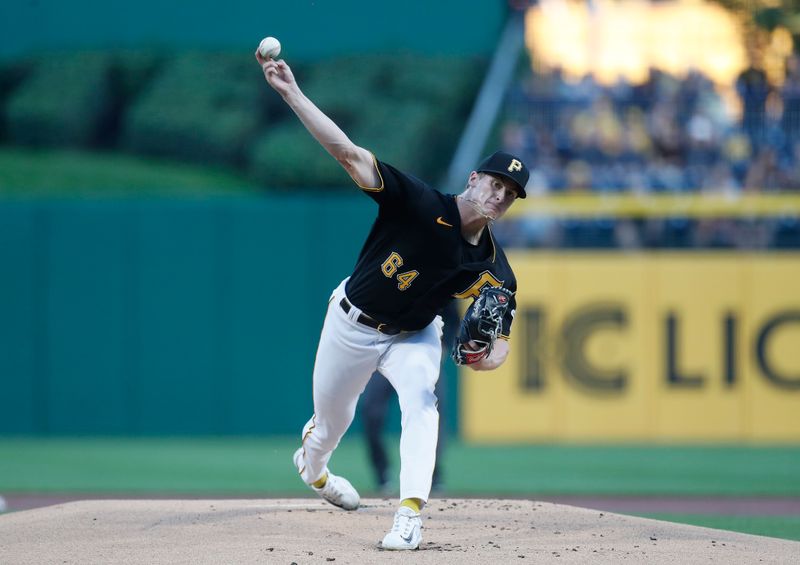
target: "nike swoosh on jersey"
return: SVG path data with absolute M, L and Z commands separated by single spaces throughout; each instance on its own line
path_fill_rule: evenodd
M 447 227 L 453 227 L 453 225 L 444 221 L 443 217 L 442 216 L 438 216 L 436 220 L 436 223 Z

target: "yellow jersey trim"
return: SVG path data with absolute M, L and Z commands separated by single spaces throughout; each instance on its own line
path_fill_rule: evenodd
M 504 281 L 498 279 L 488 270 L 484 270 L 467 288 L 452 295 L 455 298 L 463 299 L 471 297 L 477 298 L 482 288 L 487 285 L 494 287 L 503 287 Z
M 355 184 L 362 190 L 370 192 L 381 192 L 384 188 L 384 179 L 383 179 L 378 166 L 376 157 L 375 157 L 374 153 L 370 152 L 373 160 L 373 164 L 378 175 L 380 180 L 380 187 L 366 187 L 361 185 L 354 180 Z

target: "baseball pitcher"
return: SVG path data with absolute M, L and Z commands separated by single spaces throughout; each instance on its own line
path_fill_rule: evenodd
M 400 450 L 400 503 L 391 528 L 381 542 L 384 549 L 401 550 L 418 548 L 422 538 L 420 511 L 429 498 L 437 444 L 438 418 L 434 388 L 439 374 L 443 307 L 453 298 L 472 299 L 452 351 L 455 362 L 477 370 L 493 370 L 506 360 L 515 305 L 516 280 L 502 249 L 496 244 L 490 226 L 508 210 L 516 198 L 524 198 L 529 171 L 519 158 L 498 150 L 469 173 L 464 191 L 458 196 L 441 194 L 420 180 L 379 160 L 370 151 L 354 144 L 341 129 L 303 94 L 286 62 L 263 57 L 255 51 L 267 82 L 286 102 L 314 138 L 341 164 L 361 191 L 377 203 L 376 218 L 353 271 L 331 294 L 318 348 L 313 375 L 314 414 L 302 430 L 302 446 L 294 453 L 294 463 L 303 481 L 328 502 L 347 510 L 357 509 L 360 497 L 349 481 L 330 472 L 327 463 L 353 419 L 358 399 L 374 370 L 379 370 L 397 391 L 402 415 Z

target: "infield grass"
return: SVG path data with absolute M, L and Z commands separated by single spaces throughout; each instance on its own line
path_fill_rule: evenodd
M 638 514 L 644 517 L 673 522 L 752 534 L 800 541 L 800 516 L 737 516 L 694 514 L 657 513 Z
M 542 495 L 800 496 L 800 447 L 696 446 L 538 445 L 481 446 L 448 440 L 443 461 L 446 490 L 442 495 L 476 497 L 506 496 L 531 498 Z M 43 493 L 203 496 L 309 496 L 309 491 L 297 478 L 290 457 L 297 445 L 297 438 L 236 438 L 117 438 L 49 439 L 0 438 L 0 493 Z M 800 516 L 732 516 L 650 513 L 643 516 L 722 529 L 800 540 Z M 331 469 L 346 476 L 367 496 L 373 483 L 363 441 L 357 436 L 344 440 L 331 461 Z M 397 436 L 387 439 L 396 466 Z
M 800 496 L 800 447 L 696 446 L 534 445 L 482 446 L 449 440 L 442 461 L 448 490 L 465 495 L 597 494 L 632 495 Z M 292 470 L 291 455 L 297 445 L 296 438 L 154 438 L 17 439 L 0 438 L 0 490 L 25 491 L 209 492 L 291 494 L 306 491 Z M 364 443 L 356 436 L 344 440 L 330 462 L 333 469 L 363 486 L 372 484 Z M 391 436 L 387 442 L 396 464 L 397 438 Z

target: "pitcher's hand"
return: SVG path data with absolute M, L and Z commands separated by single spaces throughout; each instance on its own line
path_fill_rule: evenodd
M 274 90 L 280 94 L 284 98 L 298 88 L 295 78 L 289 66 L 282 60 L 276 61 L 270 58 L 264 58 L 256 49 L 255 56 L 261 67 L 266 80 Z

